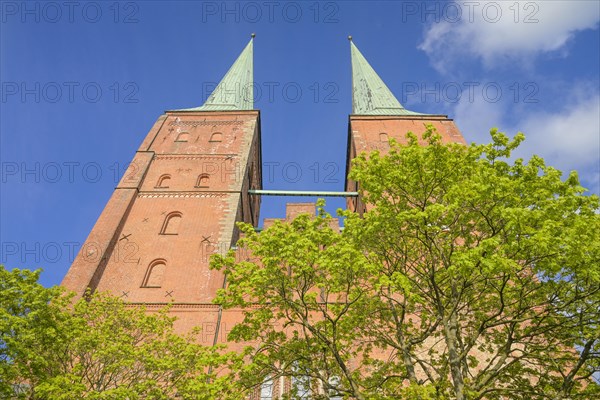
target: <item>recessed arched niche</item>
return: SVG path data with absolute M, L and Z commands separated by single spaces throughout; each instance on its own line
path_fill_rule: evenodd
M 219 132 L 215 132 L 211 134 L 211 136 L 209 142 L 222 142 L 223 138 L 223 133 Z
M 202 174 L 198 176 L 196 183 L 196 188 L 208 188 L 210 183 L 210 176 L 207 174 Z
M 176 235 L 178 234 L 182 218 L 182 214 L 179 212 L 173 212 L 168 214 L 165 218 L 160 234 L 165 235 Z
M 155 188 L 168 188 L 170 183 L 171 175 L 167 174 L 162 174 L 164 175 L 161 175 L 156 184 Z
M 161 288 L 166 269 L 166 261 L 163 259 L 156 259 L 150 263 L 148 267 L 142 283 L 142 288 Z
M 177 135 L 176 142 L 188 142 L 190 134 L 186 131 L 182 132 L 181 132 Z

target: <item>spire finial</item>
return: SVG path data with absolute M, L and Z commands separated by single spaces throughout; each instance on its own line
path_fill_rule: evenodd
M 377 74 L 352 41 L 351 43 L 351 50 L 353 97 L 353 114 L 360 115 L 418 115 L 420 114 L 405 109 Z
M 177 111 L 224 111 L 253 110 L 254 105 L 253 64 L 253 40 L 254 34 L 252 34 L 252 38 L 213 91 L 202 106 L 188 109 L 176 110 Z
M 251 33 L 251 38 L 254 39 L 256 35 L 255 33 Z
M 350 41 L 352 41 L 352 37 L 350 34 L 348 37 L 349 42 Z

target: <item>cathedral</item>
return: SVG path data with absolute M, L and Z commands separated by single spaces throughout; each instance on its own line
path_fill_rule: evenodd
M 133 305 L 143 305 L 150 311 L 172 303 L 170 314 L 177 317 L 176 329 L 182 333 L 201 326 L 201 341 L 207 345 L 226 342 L 228 332 L 243 317 L 239 311 L 225 310 L 213 302 L 217 290 L 227 285 L 223 273 L 209 268 L 209 256 L 216 252 L 223 253 L 235 247 L 239 234 L 236 223 L 242 221 L 258 227 L 261 196 L 273 193 L 262 186 L 261 153 L 261 113 L 253 107 L 253 37 L 203 105 L 195 108 L 170 110 L 159 116 L 137 150 L 131 163 L 102 212 L 61 284 L 81 296 L 87 291 L 108 291 Z M 352 110 L 348 120 L 346 173 L 357 154 L 374 150 L 385 153 L 392 138 L 402 143 L 408 130 L 420 135 L 430 123 L 446 142 L 466 143 L 453 121 L 445 115 L 422 114 L 405 109 L 350 39 L 352 73 Z M 347 207 L 362 214 L 368 207 L 357 194 L 357 183 L 346 179 L 344 191 L 335 194 L 347 197 Z M 288 204 L 285 219 L 290 219 L 301 213 L 315 213 L 315 205 L 311 203 Z M 319 192 L 297 192 L 290 195 L 315 194 Z M 264 221 L 265 227 L 273 221 Z

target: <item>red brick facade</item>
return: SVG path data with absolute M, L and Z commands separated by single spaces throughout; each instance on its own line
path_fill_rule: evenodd
M 253 83 L 252 40 L 227 74 L 203 107 L 167 112 L 158 119 L 142 143 L 63 281 L 62 285 L 81 296 L 87 291 L 108 291 L 134 305 L 145 305 L 150 312 L 171 304 L 170 314 L 176 317 L 176 331 L 186 332 L 195 327 L 201 328 L 201 342 L 207 345 L 226 342 L 228 333 L 243 317 L 241 310 L 223 310 L 212 302 L 217 293 L 226 283 L 223 273 L 209 269 L 209 256 L 215 252 L 224 253 L 236 244 L 239 234 L 236 223 L 242 221 L 258 226 L 261 197 L 247 194 L 249 189 L 262 189 L 260 111 L 199 111 L 221 109 L 249 109 L 254 106 L 245 102 L 219 104 L 223 96 L 227 99 L 227 83 Z M 354 88 L 354 100 L 366 114 L 381 108 L 391 110 L 393 115 L 350 115 L 346 173 L 353 158 L 362 151 L 380 150 L 383 154 L 388 151 L 391 137 L 402 143 L 408 130 L 420 136 L 427 124 L 432 124 L 447 142 L 466 143 L 452 120 L 444 116 L 417 115 L 402 108 L 383 83 L 356 49 L 352 59 L 359 67 L 353 79 L 361 85 Z M 287 206 L 285 219 L 290 220 L 302 213 L 315 214 L 315 203 L 294 203 Z M 271 395 L 277 397 L 291 389 L 291 379 L 278 378 L 273 384 Z M 348 208 L 362 213 L 366 208 L 358 198 L 348 198 Z M 357 191 L 357 182 L 347 181 L 345 185 L 347 191 Z M 230 344 L 231 350 L 239 349 L 243 344 Z M 264 226 L 268 227 L 275 219 L 264 220 Z M 333 219 L 332 228 L 338 227 L 338 220 Z M 253 398 L 260 398 L 259 388 Z
M 362 152 L 369 152 L 377 150 L 384 155 L 389 149 L 389 139 L 394 139 L 400 143 L 406 143 L 406 132 L 412 132 L 420 138 L 426 129 L 426 125 L 432 125 L 442 137 L 444 144 L 453 142 L 466 144 L 465 140 L 453 121 L 444 115 L 400 116 L 378 116 L 350 115 L 349 120 L 349 126 L 346 173 L 349 171 L 351 160 Z M 365 205 L 357 198 L 347 198 L 347 208 L 362 213 L 365 209 Z M 345 187 L 347 191 L 358 191 L 356 182 L 347 179 Z
M 202 328 L 202 342 L 208 344 L 226 341 L 227 334 L 242 315 L 234 310 L 224 311 L 212 303 L 218 289 L 225 284 L 222 272 L 208 269 L 209 256 L 215 252 L 225 253 L 238 240 L 237 221 L 244 221 L 258 226 L 260 197 L 248 195 L 248 188 L 261 189 L 260 115 L 258 111 L 214 112 L 168 112 L 159 118 L 144 140 L 63 281 L 62 285 L 81 296 L 88 289 L 95 291 L 108 291 L 134 304 L 144 304 L 149 309 L 156 309 L 173 302 L 171 314 L 178 317 L 176 327 L 183 332 L 197 326 Z M 363 116 L 351 115 L 349 123 L 348 162 L 362 151 L 379 150 L 384 153 L 389 149 L 388 138 L 404 141 L 407 130 L 419 135 L 425 130 L 425 124 L 433 124 L 446 142 L 465 142 L 452 120 L 442 116 Z M 315 206 L 311 203 L 288 204 L 285 219 L 293 219 L 300 213 L 315 214 Z M 356 198 L 348 198 L 348 208 L 363 211 L 364 205 Z M 346 181 L 347 190 L 356 191 L 356 182 Z M 264 227 L 269 226 L 273 220 L 264 220 Z
M 222 316 L 219 307 L 212 304 L 216 291 L 224 285 L 223 273 L 208 269 L 209 254 L 227 251 L 236 242 L 239 234 L 235 225 L 239 220 L 257 225 L 261 198 L 248 195 L 248 188 L 261 189 L 260 115 L 258 111 L 237 111 L 233 112 L 168 112 L 160 117 L 146 137 L 63 281 L 62 285 L 81 296 L 87 289 L 94 291 L 109 291 L 129 302 L 146 304 L 150 310 L 174 301 L 172 314 L 178 317 L 177 328 L 184 332 L 196 326 L 203 327 L 202 341 L 208 344 L 224 339 L 232 323 Z

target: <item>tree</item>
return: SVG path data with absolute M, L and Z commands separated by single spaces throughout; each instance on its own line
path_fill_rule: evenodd
M 242 356 L 224 352 L 222 348 L 198 345 L 194 334 L 185 337 L 173 333 L 173 318 L 168 316 L 168 308 L 156 313 L 147 313 L 143 308 L 127 306 L 123 301 L 107 294 L 95 294 L 73 303 L 72 298 L 59 287 L 45 288 L 37 283 L 40 271 L 17 270 L 7 271 L 3 266 L 0 270 L 0 296 L 2 303 L 0 310 L 0 392 L 3 398 L 50 399 L 169 399 L 173 398 L 202 399 L 228 399 L 243 398 L 236 385 L 233 372 L 241 368 Z
M 360 370 L 352 368 L 351 362 L 358 352 L 353 345 L 357 342 L 355 314 L 350 312 L 365 306 L 371 287 L 363 287 L 361 279 L 371 267 L 352 244 L 330 228 L 330 217 L 321 210 L 319 217 L 313 220 L 307 215 L 301 215 L 290 224 L 278 223 L 258 234 L 251 225 L 243 224 L 239 225 L 246 237 L 237 243 L 251 252 L 252 258 L 237 263 L 233 251 L 223 257 L 217 255 L 212 261 L 215 268 L 225 268 L 229 286 L 217 296 L 216 301 L 228 308 L 241 307 L 245 309 L 244 323 L 235 326 L 229 336 L 233 340 L 258 342 L 252 366 L 244 381 L 247 386 L 258 385 L 267 377 L 287 376 L 297 378 L 302 386 L 311 386 L 306 381 L 319 381 L 335 395 L 346 395 L 362 399 L 355 374 Z M 343 375 L 342 386 L 336 384 Z
M 234 253 L 213 258 L 213 267 L 226 270 L 228 285 L 216 300 L 225 307 L 243 307 L 246 319 L 231 332 L 232 340 L 257 340 L 254 358 L 255 376 L 305 376 L 329 393 L 360 399 L 410 398 L 415 399 L 589 399 L 600 393 L 595 376 L 600 369 L 600 221 L 598 196 L 586 196 L 573 171 L 563 182 L 560 171 L 546 165 L 540 157 L 510 161 L 511 153 L 525 138 L 519 133 L 512 140 L 492 129 L 492 143 L 483 145 L 445 144 L 430 126 L 422 137 L 425 147 L 409 132 L 406 146 L 392 141 L 388 155 L 363 154 L 354 159 L 349 178 L 358 181 L 362 198 L 369 210 L 362 216 L 348 210 L 339 212 L 346 220 L 341 234 L 330 228 L 330 217 L 321 208 L 316 218 L 301 216 L 289 224 L 279 223 L 257 234 L 247 225 L 240 225 L 245 235 L 238 246 L 247 248 L 254 258 L 236 263 Z

